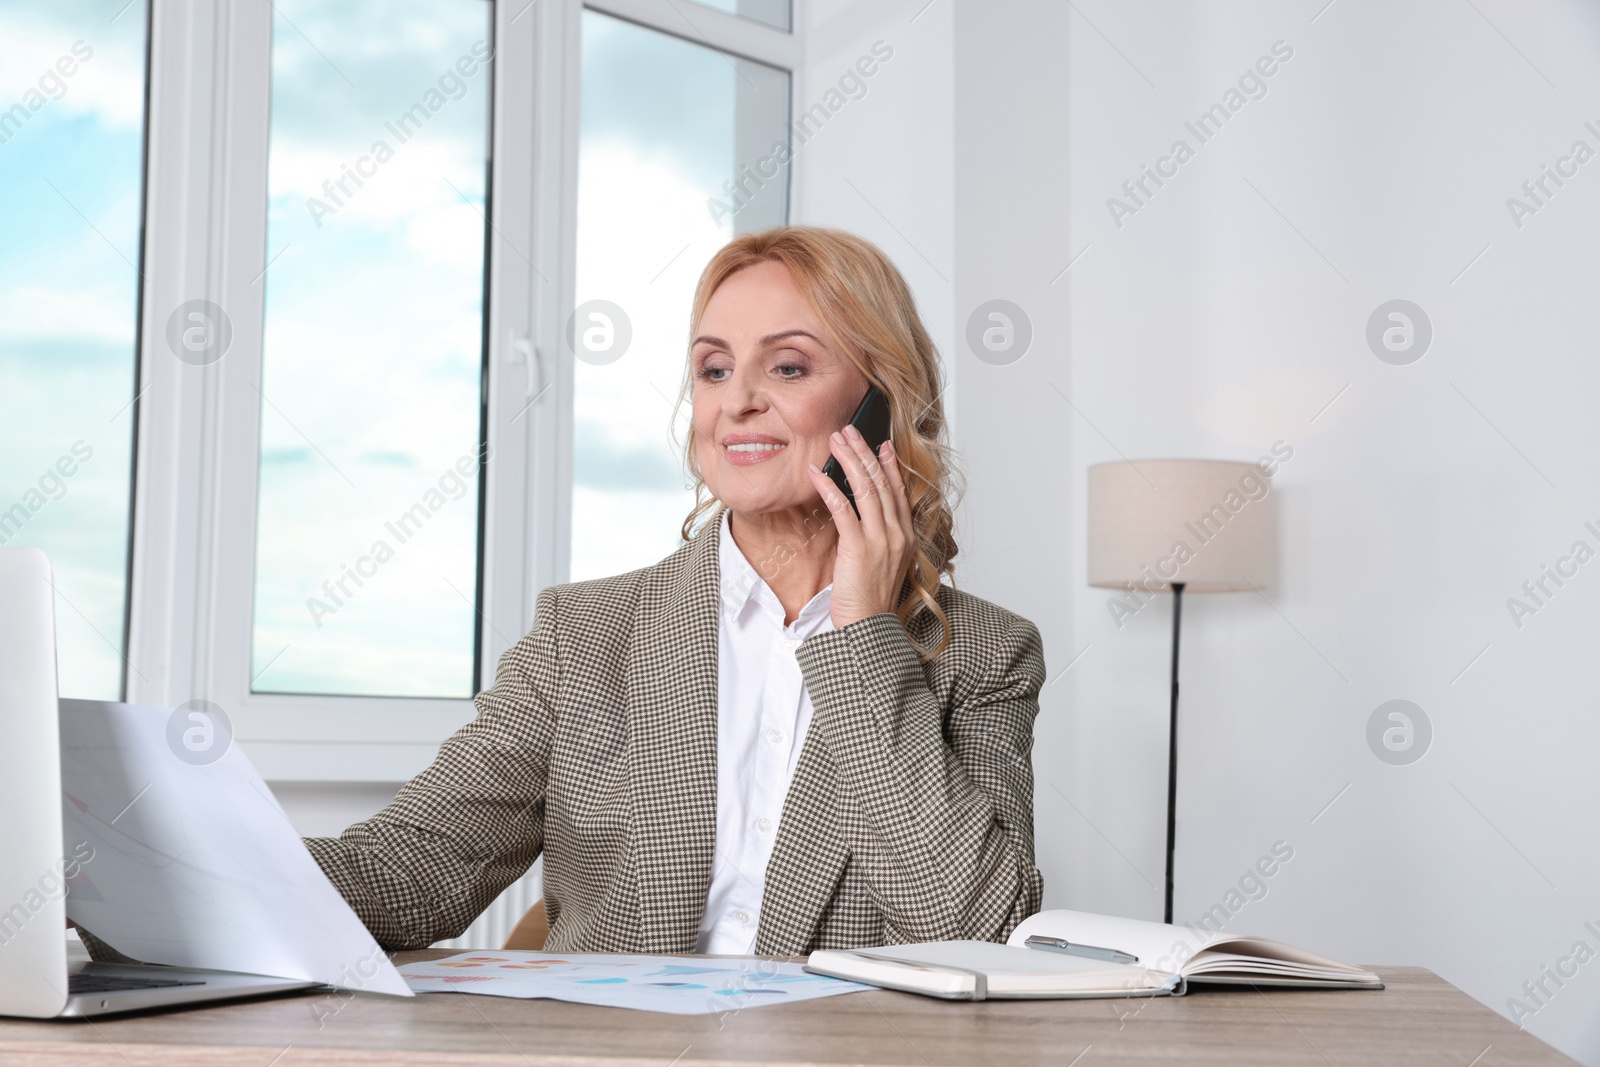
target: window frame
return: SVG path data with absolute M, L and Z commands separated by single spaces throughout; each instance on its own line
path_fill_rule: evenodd
M 260 407 L 265 246 L 272 14 L 269 0 L 165 0 L 150 12 L 143 305 L 128 620 L 129 702 L 170 706 L 201 697 L 219 705 L 265 779 L 279 781 L 403 781 L 428 764 L 441 741 L 476 714 L 471 700 L 255 693 L 250 688 Z M 495 55 L 490 112 L 484 423 L 491 456 L 481 481 L 479 674 L 489 687 L 500 656 L 530 629 L 537 592 L 568 577 L 572 492 L 573 362 L 562 355 L 565 318 L 574 304 L 581 22 L 584 7 L 788 72 L 790 124 L 802 95 L 803 43 L 798 34 L 680 0 L 499 0 L 492 5 Z M 163 324 L 173 308 L 189 299 L 210 299 L 224 308 L 233 325 L 233 344 L 222 360 L 202 368 L 164 357 Z M 793 0 L 791 24 L 801 26 L 804 0 Z M 790 204 L 798 175 L 791 166 Z

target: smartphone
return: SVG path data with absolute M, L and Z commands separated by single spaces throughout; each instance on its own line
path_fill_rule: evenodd
M 888 401 L 874 384 L 866 393 L 850 422 L 861 434 L 865 442 L 875 455 L 884 442 L 889 439 L 891 423 Z M 849 501 L 859 517 L 859 509 L 855 504 L 854 496 L 845 471 L 835 457 L 831 456 L 822 470 L 838 487 Z

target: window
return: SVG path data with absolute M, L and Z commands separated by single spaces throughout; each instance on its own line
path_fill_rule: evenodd
M 0 7 L 0 397 L 0 543 L 43 545 L 56 565 L 62 692 L 168 706 L 210 700 L 268 781 L 394 781 L 413 775 L 463 721 L 501 653 L 528 631 L 540 588 L 653 563 L 674 548 L 689 498 L 673 428 L 693 286 L 707 258 L 735 232 L 779 225 L 788 217 L 790 76 L 802 57 L 784 0 L 512 0 L 399 0 L 384 4 L 297 0 L 220 5 L 80 0 Z
M 583 58 L 579 157 L 576 307 L 570 332 L 575 355 L 571 578 L 577 580 L 614 574 L 656 562 L 680 543 L 678 530 L 693 501 L 681 460 L 687 413 L 674 413 L 687 351 L 689 313 L 695 285 L 707 260 L 735 233 L 781 225 L 787 218 L 789 76 L 786 71 L 595 11 L 583 13 Z
M 704 6 L 753 20 L 781 30 L 789 30 L 791 17 L 789 0 L 698 0 Z
M 467 698 L 476 689 L 485 276 L 492 5 L 483 0 L 415 0 L 356 6 L 303 2 L 274 4 L 260 436 L 251 677 L 254 692 Z
M 130 510 L 138 349 L 147 17 L 143 0 L 85 0 L 74 4 L 6 5 L 0 15 L 0 200 L 5 236 L 0 245 L 0 398 L 0 545 L 41 547 L 50 555 L 54 572 L 60 689 L 64 696 L 120 700 L 124 689 Z

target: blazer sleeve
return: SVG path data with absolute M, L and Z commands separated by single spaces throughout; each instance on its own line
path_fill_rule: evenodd
M 500 658 L 493 687 L 475 697 L 477 716 L 444 743 L 431 765 L 406 784 L 393 801 L 378 814 L 345 830 L 338 838 L 306 838 L 308 849 L 378 942 L 387 948 L 419 948 L 460 934 L 512 882 L 527 870 L 542 850 L 547 776 L 560 680 L 556 631 L 558 619 L 556 590 L 547 588 L 539 595 L 533 629 Z
M 1006 613 L 1002 629 L 977 635 L 993 651 L 976 679 L 956 680 L 951 708 L 941 706 L 896 615 L 879 614 L 810 638 L 796 651 L 814 704 L 813 729 L 820 728 L 835 763 L 847 844 L 858 861 L 865 864 L 869 889 L 885 921 L 885 938 L 892 943 L 964 939 L 1004 940 L 1021 920 L 1040 909 L 1043 879 L 1034 864 L 1032 738 L 1045 671 L 1039 631 L 1027 620 Z

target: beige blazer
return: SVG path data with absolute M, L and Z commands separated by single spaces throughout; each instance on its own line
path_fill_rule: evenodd
M 501 658 L 493 687 L 476 697 L 477 712 L 382 812 L 333 838 L 307 840 L 311 852 L 381 944 L 416 948 L 459 934 L 542 853 L 551 952 L 693 952 L 710 881 L 715 843 L 719 592 L 718 525 L 714 523 L 655 566 L 610 578 L 551 587 L 539 594 L 533 629 Z M 811 637 L 796 652 L 814 707 L 768 865 L 756 947 L 763 955 L 957 938 L 1001 939 L 1041 905 L 1042 879 L 1034 864 L 1031 752 L 1037 697 L 1045 676 L 1039 633 L 1031 622 L 981 599 L 945 586 L 938 595 L 954 633 L 940 657 L 923 666 L 895 616 L 886 613 Z M 914 626 L 930 648 L 939 624 L 924 616 Z

